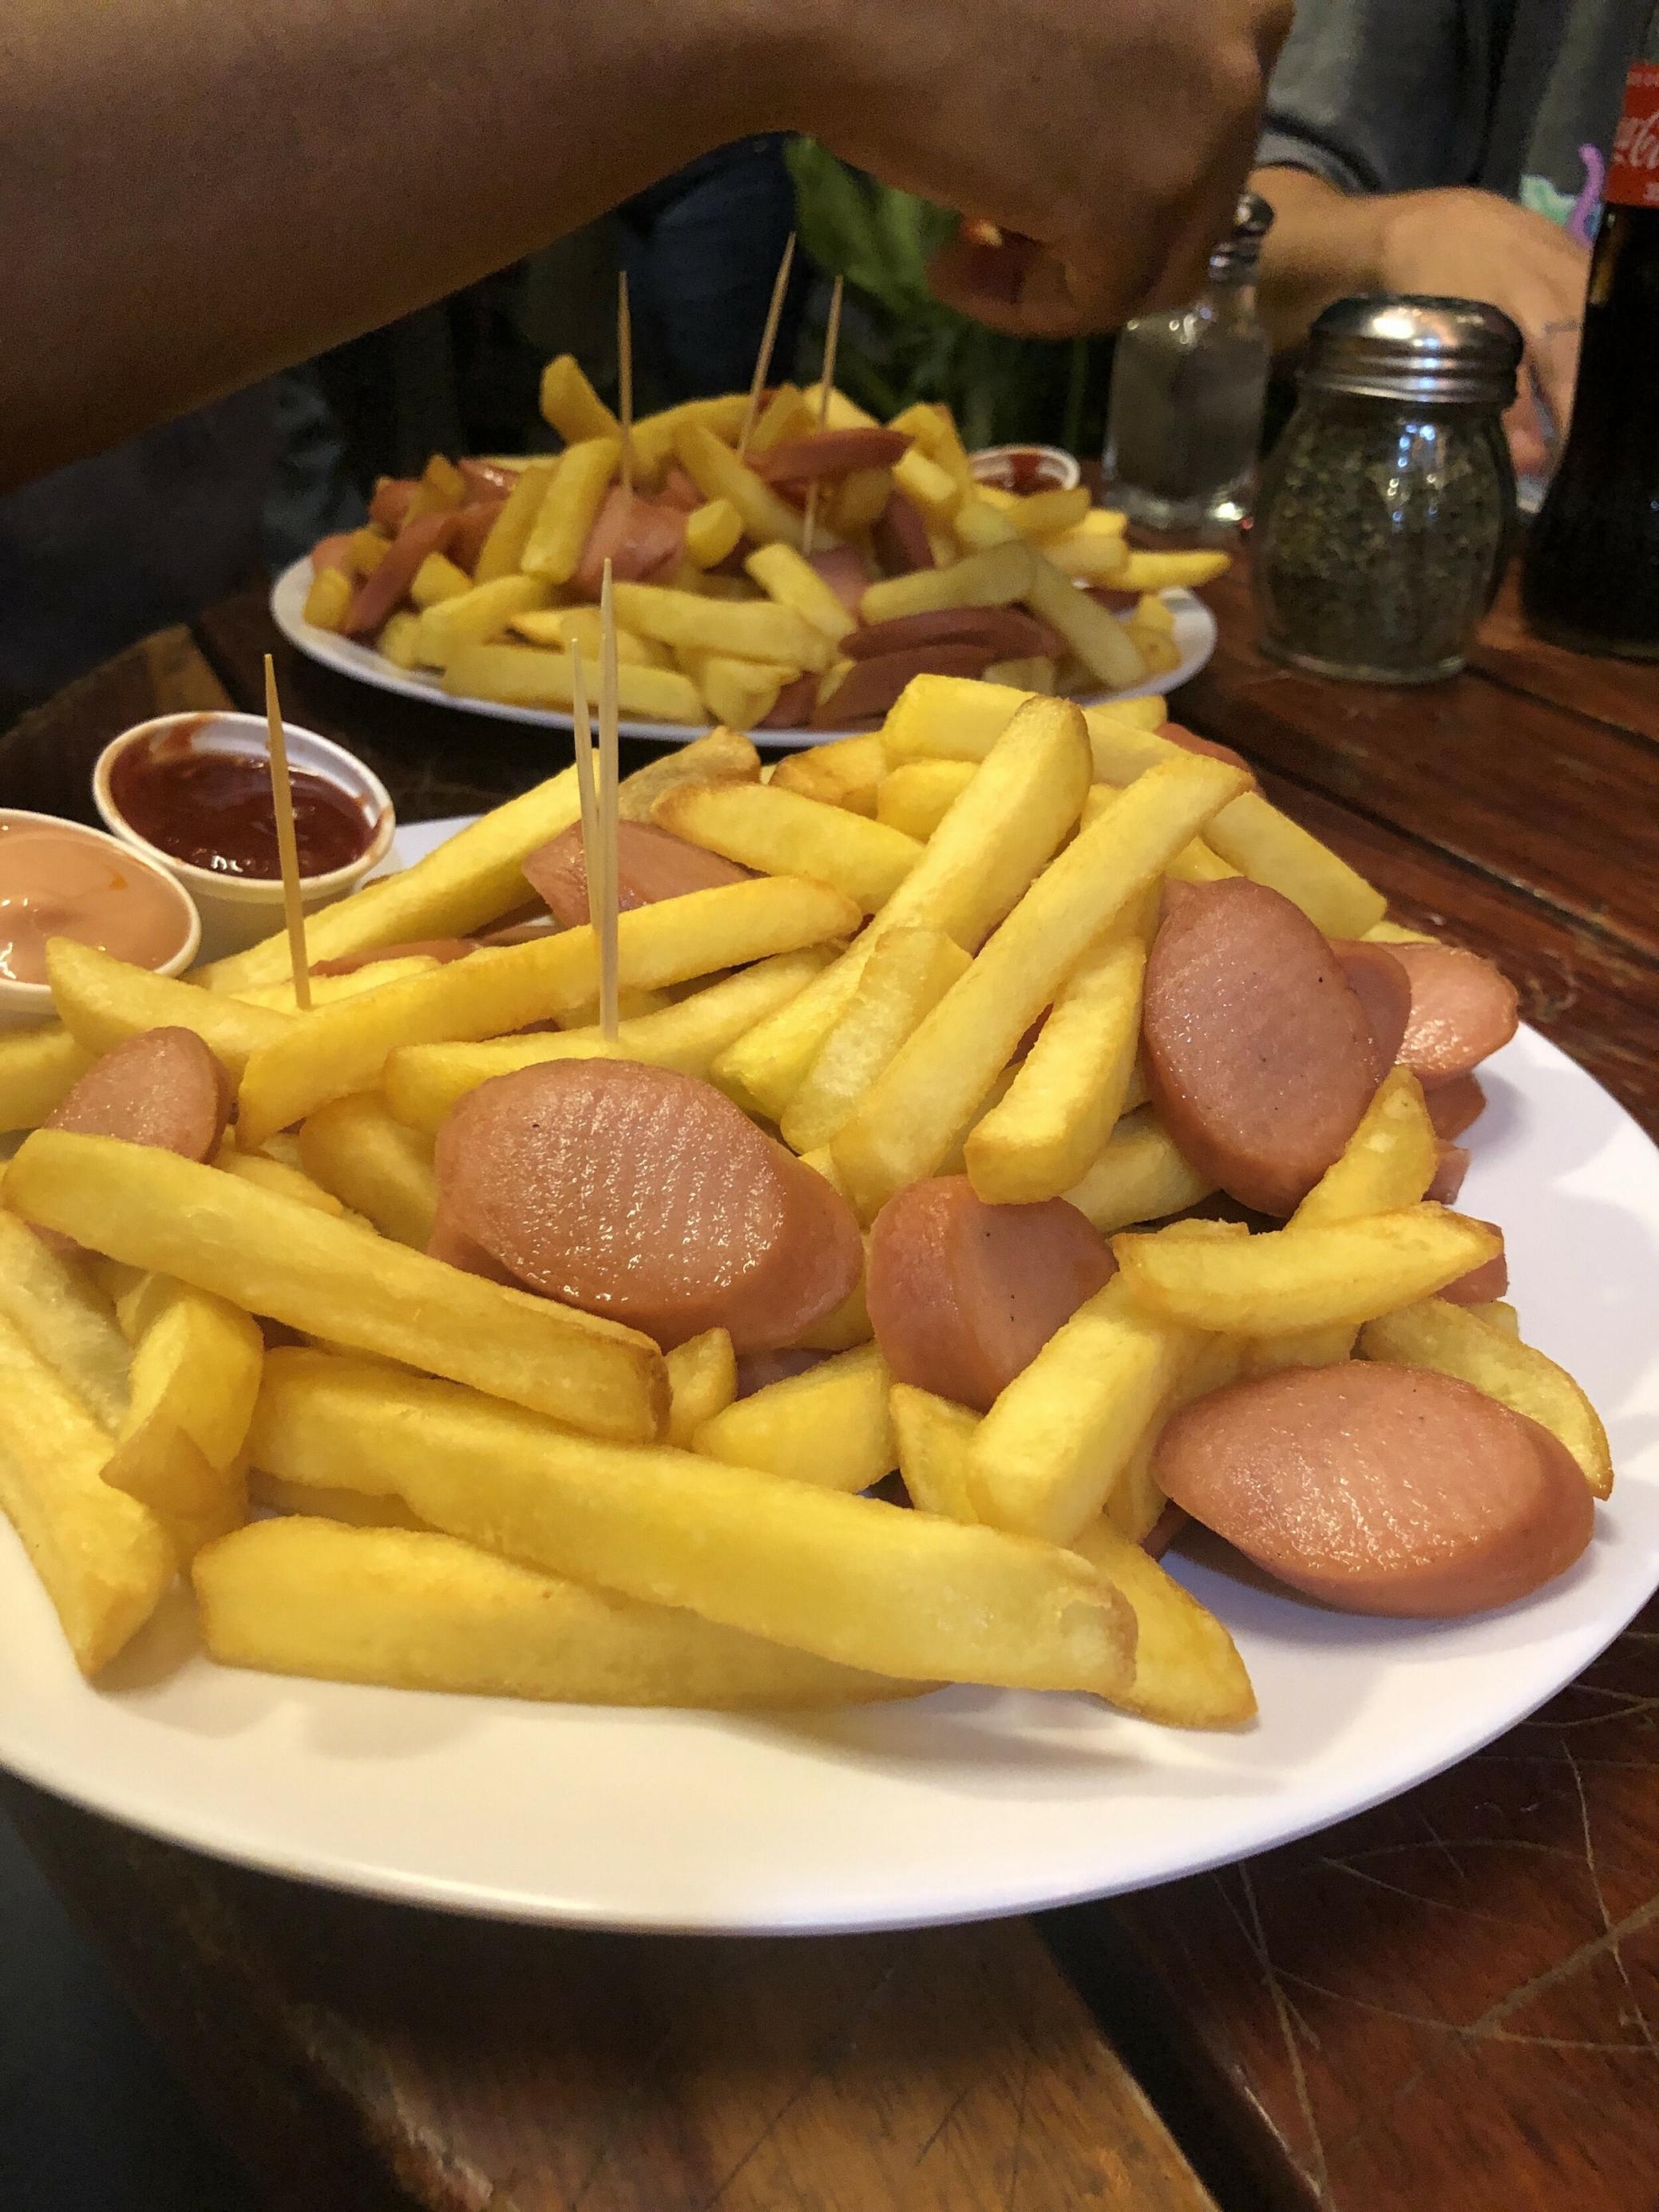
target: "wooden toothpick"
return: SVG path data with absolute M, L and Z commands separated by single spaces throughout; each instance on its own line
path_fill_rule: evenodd
M 618 273 L 617 327 L 617 334 L 619 386 L 619 418 L 622 439 L 620 467 L 621 483 L 624 492 L 631 496 L 634 487 L 633 422 L 634 418 L 633 358 L 629 292 L 626 270 Z
M 596 886 L 601 841 L 597 805 L 592 724 L 585 669 L 579 642 L 571 641 L 573 691 L 573 742 L 580 799 L 583 877 L 587 917 L 590 924 L 597 925 L 599 899 Z
M 820 380 L 818 426 L 820 432 L 827 428 L 831 397 L 834 390 L 845 279 L 838 275 L 834 281 L 827 320 Z M 821 481 L 815 477 L 810 484 L 804 522 L 802 552 L 809 559 L 813 550 Z
M 269 738 L 269 760 L 285 917 L 296 1005 L 302 1011 L 311 1011 L 312 1004 L 292 795 L 284 733 L 272 657 L 268 652 L 264 658 L 265 702 Z
M 758 418 L 763 396 L 768 380 L 796 246 L 796 237 L 793 230 L 787 240 L 775 277 L 737 450 L 739 459 L 744 459 Z
M 608 558 L 604 564 L 601 600 L 601 645 L 599 681 L 598 811 L 602 888 L 599 926 L 600 963 L 600 1020 L 603 1036 L 614 1042 L 618 1034 L 618 951 L 617 923 L 619 896 L 617 842 L 618 724 L 617 659 L 611 564 Z

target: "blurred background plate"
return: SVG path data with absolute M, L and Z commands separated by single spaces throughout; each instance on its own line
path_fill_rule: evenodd
M 317 662 L 385 690 L 461 712 L 552 729 L 571 730 L 569 714 L 449 696 L 434 675 L 398 670 L 372 647 L 307 623 L 302 611 L 313 574 L 308 555 L 287 568 L 273 586 L 270 608 L 278 628 L 299 649 Z M 1198 672 L 1210 659 L 1218 637 L 1215 619 L 1207 606 L 1191 592 L 1176 588 L 1160 594 L 1174 612 L 1174 641 L 1182 656 L 1178 668 L 1121 692 L 1090 694 L 1081 703 L 1091 704 L 1170 691 Z M 618 723 L 620 735 L 671 743 L 687 743 L 708 734 L 709 725 L 681 725 L 624 719 Z M 750 734 L 761 749 L 798 750 L 852 734 L 853 731 L 756 730 Z

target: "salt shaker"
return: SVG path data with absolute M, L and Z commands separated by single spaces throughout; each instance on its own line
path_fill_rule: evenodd
M 1507 315 L 1486 303 L 1434 295 L 1384 295 L 1341 300 L 1323 312 L 1311 332 L 1297 409 L 1265 469 L 1252 544 L 1252 571 L 1265 650 L 1278 659 L 1328 677 L 1389 683 L 1429 682 L 1461 669 L 1515 544 L 1515 482 L 1501 416 L 1514 398 L 1522 336 Z
M 1249 514 L 1272 348 L 1256 313 L 1255 270 L 1263 240 L 1273 219 L 1273 209 L 1260 195 L 1242 194 L 1232 233 L 1211 255 L 1206 287 L 1195 301 L 1175 312 L 1144 314 L 1127 324 L 1115 346 L 1104 456 L 1105 498 L 1145 529 L 1229 537 Z

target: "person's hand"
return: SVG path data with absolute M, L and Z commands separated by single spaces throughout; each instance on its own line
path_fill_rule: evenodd
M 1514 462 L 1519 474 L 1542 474 L 1548 465 L 1552 444 L 1538 402 L 1541 400 L 1555 436 L 1564 434 L 1570 418 L 1577 368 L 1589 258 L 1586 249 L 1547 218 L 1496 195 L 1478 190 L 1442 189 L 1397 197 L 1376 204 L 1382 210 L 1379 261 L 1385 289 L 1404 292 L 1448 294 L 1484 301 L 1503 308 L 1519 325 L 1526 344 L 1517 400 L 1505 418 Z
M 802 112 L 793 119 L 848 161 L 1008 234 L 1001 246 L 956 240 L 936 258 L 932 278 L 939 298 L 998 329 L 1048 338 L 1115 326 L 1145 305 L 1176 305 L 1198 289 L 1210 249 L 1228 230 L 1250 163 L 1267 78 L 1291 18 L 1289 0 L 846 0 L 802 14 L 825 24 L 834 50 L 799 70 Z

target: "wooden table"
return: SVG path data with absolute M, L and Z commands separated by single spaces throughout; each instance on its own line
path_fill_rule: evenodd
M 789 1942 L 654 1941 L 503 1929 L 310 1892 L 135 1837 L 15 1784 L 3 1801 L 179 2068 L 283 2211 L 702 2212 L 1064 2212 L 1094 2205 L 1170 2212 L 1287 2204 L 1353 2212 L 1649 2212 L 1659 2199 L 1659 1614 L 1654 1607 L 1577 1686 L 1484 1753 L 1388 1807 L 1223 1874 L 1029 1922 L 896 1936 Z M 1373 876 L 1402 912 L 1500 957 L 1522 987 L 1528 1018 L 1589 1067 L 1653 1130 L 1659 1110 L 1659 671 L 1573 659 L 1530 641 L 1503 600 L 1471 673 L 1423 692 L 1341 688 L 1270 667 L 1255 652 L 1245 587 L 1231 580 L 1214 591 L 1223 642 L 1180 705 L 1191 724 L 1249 752 L 1273 796 Z M 135 648 L 0 739 L 0 800 L 86 816 L 88 763 L 107 735 L 149 712 L 219 702 L 255 707 L 270 625 L 251 597 Z M 477 807 L 546 773 L 562 749 L 544 733 L 394 702 L 282 653 L 278 658 L 290 717 L 345 740 L 377 767 L 409 820 Z

